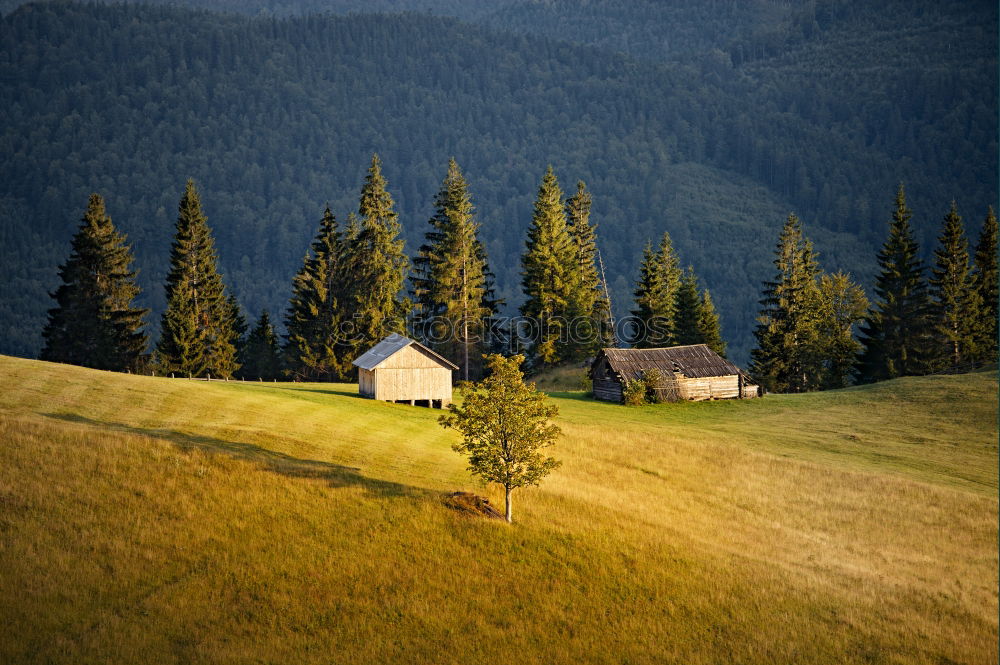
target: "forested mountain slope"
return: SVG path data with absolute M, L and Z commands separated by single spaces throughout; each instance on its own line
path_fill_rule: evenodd
M 469 20 L 492 15 L 506 5 L 519 0 L 134 0 L 139 3 L 191 7 L 243 14 L 267 16 L 290 16 L 314 13 L 329 13 L 333 14 L 415 12 L 457 17 Z M 0 0 L 0 12 L 9 13 L 21 5 L 27 4 L 26 0 Z M 110 0 L 109 5 L 116 0 Z
M 135 244 L 147 304 L 160 311 L 170 235 L 185 177 L 196 178 L 217 239 L 226 278 L 247 310 L 282 312 L 298 264 L 327 201 L 341 220 L 353 209 L 370 154 L 380 152 L 412 254 L 421 239 L 448 157 L 455 155 L 469 179 L 502 295 L 513 305 L 519 301 L 519 258 L 537 184 L 546 165 L 553 164 L 566 190 L 582 177 L 595 196 L 594 218 L 619 314 L 627 308 L 641 245 L 669 229 L 684 263 L 692 263 L 712 290 L 736 359 L 746 357 L 760 281 L 770 275 L 770 250 L 783 217 L 795 208 L 829 269 L 846 268 L 868 277 L 897 181 L 906 181 L 925 244 L 952 197 L 975 226 L 996 197 L 996 35 L 974 13 L 955 11 L 949 23 L 913 10 L 896 17 L 903 40 L 880 24 L 866 25 L 850 15 L 826 22 L 813 38 L 789 39 L 780 50 L 719 51 L 681 63 L 655 64 L 542 37 L 520 36 L 426 15 L 252 18 L 177 9 L 56 3 L 23 7 L 0 22 L 0 261 L 0 352 L 34 354 L 59 263 L 91 190 L 106 196 L 110 214 Z

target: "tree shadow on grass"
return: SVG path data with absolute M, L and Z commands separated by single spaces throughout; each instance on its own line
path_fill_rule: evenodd
M 219 454 L 255 463 L 265 470 L 291 478 L 323 479 L 332 487 L 360 487 L 378 497 L 406 497 L 415 498 L 436 495 L 431 490 L 367 477 L 360 473 L 360 468 L 345 466 L 317 460 L 303 459 L 248 443 L 229 441 L 213 437 L 183 433 L 175 430 L 138 427 L 124 424 L 97 420 L 70 413 L 42 413 L 43 417 L 102 429 L 149 437 L 166 441 L 185 451 L 196 449 L 212 454 Z
M 359 394 L 358 390 L 355 386 L 349 387 L 343 387 L 342 384 L 331 384 L 328 389 L 298 387 L 302 385 L 294 382 L 280 382 L 276 383 L 247 381 L 243 382 L 233 381 L 234 385 L 264 388 L 270 390 L 279 390 L 289 393 L 312 393 L 326 395 L 332 395 L 360 399 L 370 399 Z
M 348 389 L 337 389 L 333 388 L 329 389 L 301 388 L 285 387 L 280 389 L 292 392 L 304 392 L 328 395 L 333 395 L 358 399 L 371 399 L 359 394 L 356 390 L 352 391 Z
M 582 391 L 564 391 L 552 390 L 554 391 L 542 390 L 551 397 L 568 400 L 593 402 L 598 401 L 592 395 Z

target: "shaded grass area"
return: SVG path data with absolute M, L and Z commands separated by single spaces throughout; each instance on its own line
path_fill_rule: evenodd
M 773 662 L 984 663 L 997 662 L 996 380 L 987 375 L 922 379 L 823 395 L 773 396 L 758 402 L 667 405 L 638 409 L 595 403 L 574 392 L 557 396 L 565 436 L 555 450 L 565 466 L 543 485 L 517 496 L 514 527 L 469 517 L 443 506 L 445 492 L 469 488 L 502 504 L 501 494 L 472 485 L 432 410 L 362 401 L 352 386 L 211 383 L 117 375 L 0 357 L 0 609 L 2 662 L 579 662 L 769 663 Z

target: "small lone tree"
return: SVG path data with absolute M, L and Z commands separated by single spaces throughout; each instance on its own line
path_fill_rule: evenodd
M 501 484 L 505 490 L 505 517 L 508 522 L 512 521 L 512 490 L 537 483 L 562 463 L 540 453 L 541 449 L 552 445 L 562 430 L 548 421 L 558 414 L 557 406 L 546 403 L 546 396 L 535 389 L 534 384 L 525 384 L 519 367 L 525 358 L 519 355 L 508 358 L 496 354 L 485 357 L 489 373 L 487 378 L 475 384 L 462 384 L 462 405 L 449 404 L 450 413 L 438 419 L 443 427 L 457 429 L 464 439 L 453 445 L 453 450 L 468 455 L 470 472 L 486 481 Z

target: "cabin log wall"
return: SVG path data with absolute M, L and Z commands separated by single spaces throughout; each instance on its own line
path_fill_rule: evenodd
M 739 375 L 724 376 L 697 378 L 677 377 L 678 390 L 682 400 L 698 401 L 702 400 L 739 398 L 741 396 Z
M 600 400 L 620 403 L 623 400 L 622 387 L 617 379 L 594 379 L 592 384 L 594 397 Z

